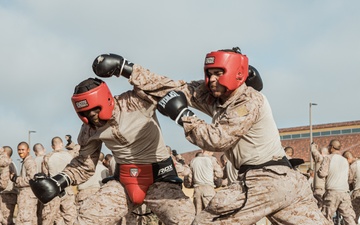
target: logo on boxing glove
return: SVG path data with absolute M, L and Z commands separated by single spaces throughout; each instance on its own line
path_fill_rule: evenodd
M 171 91 L 167 93 L 167 95 L 162 98 L 158 103 L 161 107 L 165 108 L 166 104 L 171 100 L 176 97 L 180 97 L 180 96 L 177 92 L 173 91 Z

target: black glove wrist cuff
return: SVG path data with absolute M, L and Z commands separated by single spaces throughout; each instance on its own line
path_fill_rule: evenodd
M 175 124 L 176 123 L 181 126 L 183 126 L 183 122 L 181 118 L 185 116 L 195 116 L 195 115 L 192 111 L 187 108 L 184 108 L 179 114 L 175 120 Z
M 60 173 L 58 174 L 53 177 L 51 177 L 52 181 L 53 179 L 59 187 L 61 191 L 65 189 L 67 187 L 71 185 L 71 181 L 69 177 L 64 173 Z
M 121 69 L 120 75 L 124 76 L 125 78 L 129 79 L 131 74 L 133 70 L 133 65 L 135 64 L 131 63 L 130 63 L 126 60 L 124 60 L 124 65 L 122 67 L 122 71 Z

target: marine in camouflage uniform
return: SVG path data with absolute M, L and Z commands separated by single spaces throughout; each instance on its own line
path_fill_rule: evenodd
M 195 210 L 190 198 L 185 195 L 181 189 L 182 180 L 178 177 L 169 153 L 166 148 L 156 115 L 157 101 L 146 95 L 143 91 L 135 89 L 113 97 L 104 81 L 90 78 L 82 82 L 76 87 L 72 100 L 78 115 L 83 122 L 78 138 L 78 142 L 81 147 L 79 153 L 63 171 L 63 172 L 51 178 L 36 178 L 33 183 L 32 188 L 44 202 L 52 198 L 58 191 L 55 181 L 60 184 L 61 188 L 70 184 L 78 185 L 89 179 L 94 174 L 103 142 L 112 152 L 120 172 L 115 175 L 115 180 L 109 181 L 101 187 L 99 191 L 86 199 L 80 207 L 76 224 L 114 224 L 136 207 L 143 203 L 167 225 L 176 224 L 190 225 L 195 216 Z M 44 190 L 49 184 L 54 188 L 45 199 L 40 190 Z
M 67 143 L 65 147 L 72 156 L 73 158 L 79 155 L 80 146 L 72 141 L 72 139 L 71 135 L 65 135 L 65 140 L 66 138 Z
M 166 147 L 170 154 L 174 164 L 179 177 L 182 178 L 187 175 L 191 172 L 190 167 L 185 163 L 184 159 L 182 159 L 181 155 L 177 154 L 176 150 L 172 150 L 170 146 L 166 146 Z
M 239 170 L 240 175 L 237 183 L 218 191 L 206 209 L 196 216 L 194 224 L 254 224 L 265 216 L 274 224 L 328 224 L 328 222 L 317 207 L 316 201 L 305 177 L 299 172 L 292 169 L 286 158 L 282 148 L 278 131 L 274 121 L 269 103 L 263 94 L 244 83 L 247 78 L 249 67 L 252 79 L 258 75 L 256 69 L 248 65 L 246 56 L 241 54 L 236 48 L 231 50 L 219 51 L 207 55 L 205 69 L 205 80 L 188 82 L 182 81 L 174 81 L 167 77 L 158 75 L 136 64 L 131 67 L 132 72 L 129 81 L 137 89 L 144 91 L 150 97 L 166 97 L 160 100 L 159 107 L 164 111 L 183 128 L 187 140 L 201 148 L 210 151 L 224 152 L 235 168 Z M 119 76 L 124 74 L 120 71 L 129 70 L 123 66 L 130 63 L 122 57 L 111 54 L 98 56 L 96 63 L 95 74 L 104 77 L 114 75 Z M 188 108 L 174 109 L 172 113 L 168 103 L 176 97 L 175 101 L 182 101 L 180 90 L 185 94 L 188 104 L 212 117 L 212 123 L 209 124 L 193 115 Z M 221 98 L 224 85 L 229 85 L 227 97 Z M 215 68 L 225 68 L 228 75 L 224 75 L 224 71 Z M 216 79 L 222 80 L 223 84 L 216 84 Z M 185 114 L 174 114 L 181 111 Z M 210 70 L 211 64 L 215 67 Z M 228 64 L 225 59 L 229 59 Z M 222 63 L 226 65 L 218 65 Z
M 38 200 L 33 193 L 30 187 L 29 182 L 34 176 L 37 168 L 36 163 L 32 156 L 30 154 L 30 150 L 28 144 L 25 142 L 20 142 L 18 145 L 18 154 L 23 161 L 21 163 L 20 177 L 15 174 L 11 174 L 11 179 L 14 183 L 14 184 L 19 190 L 19 194 L 17 200 L 18 212 L 16 218 L 16 224 L 31 225 L 37 225 L 37 204 Z
M 330 141 L 329 147 L 330 149 L 330 155 L 326 156 L 323 161 L 318 171 L 319 178 L 325 178 L 325 193 L 323 199 L 323 204 L 322 211 L 326 218 L 330 221 L 332 221 L 335 212 L 338 211 L 343 217 L 343 219 L 346 225 L 355 225 L 355 213 L 352 206 L 350 197 L 348 180 L 349 174 L 349 166 L 348 162 L 344 157 L 340 155 L 340 150 L 341 146 L 340 141 L 334 139 Z
M 43 205 L 41 216 L 41 225 L 64 224 L 73 224 L 76 218 L 77 214 L 74 189 L 71 185 L 65 189 L 65 195 L 61 197 L 57 197 L 48 203 Z M 73 158 L 71 154 L 66 150 L 63 149 L 64 145 L 62 139 L 59 137 L 55 137 L 51 140 L 53 151 L 45 155 L 43 159 L 42 166 L 42 172 L 48 176 L 53 176 L 62 171 L 70 162 Z
M 9 173 L 8 168 L 6 171 L 6 167 L 7 169 L 9 165 L 11 160 L 9 158 L 3 147 L 0 147 L 0 191 L 4 190 L 7 186 L 9 181 Z
M 17 197 L 19 192 L 17 188 L 15 187 L 13 182 L 10 179 L 10 174 L 17 174 L 17 170 L 15 165 L 13 161 L 11 159 L 13 152 L 12 148 L 9 146 L 4 146 L 5 151 L 7 155 L 7 159 L 0 158 L 0 160 L 3 166 L 3 163 L 8 159 L 10 163 L 8 166 L 4 167 L 2 171 L 0 180 L 1 186 L 2 187 L 0 193 L 0 210 L 3 216 L 4 222 L 1 224 L 8 225 L 14 224 L 13 220 L 14 216 L 15 207 L 17 203 Z M 2 185 L 7 185 L 5 186 Z
M 41 143 L 35 143 L 33 147 L 33 151 L 35 155 L 35 157 L 34 159 L 36 163 L 37 167 L 37 173 L 43 172 L 42 171 L 42 165 L 43 159 L 46 153 L 46 149 L 44 147 Z M 42 212 L 43 208 L 43 204 L 39 201 L 38 200 L 37 206 L 37 210 L 38 224 L 41 224 Z
M 188 182 L 184 182 L 185 187 L 189 188 L 194 187 L 193 201 L 196 209 L 196 214 L 199 214 L 209 203 L 215 194 L 215 186 L 214 181 L 215 173 L 218 177 L 222 177 L 222 169 L 217 167 L 217 161 L 213 162 L 212 157 L 204 154 L 205 150 L 197 153 L 195 157 L 190 162 L 191 173 L 183 178 Z
M 313 188 L 314 196 L 318 202 L 318 206 L 321 210 L 323 203 L 323 196 L 325 192 L 325 178 L 320 178 L 317 173 L 322 163 L 325 156 L 329 154 L 328 149 L 325 147 L 319 150 L 318 145 L 314 143 L 311 146 L 311 153 L 315 163 L 315 171 L 313 184 Z
M 6 188 L 9 182 L 10 175 L 9 170 L 9 165 L 10 161 L 3 147 L 0 147 L 0 194 L 1 194 L 4 189 Z M 0 220 L 0 224 L 5 224 L 5 222 L 3 214 L 3 204 L 0 200 Z M 0 195 L 0 199 L 1 200 L 2 200 L 1 197 Z
M 350 190 L 352 190 L 351 197 L 351 201 L 355 214 L 355 221 L 356 223 L 359 219 L 360 215 L 360 160 L 353 156 L 353 154 L 349 151 L 344 151 L 343 155 L 348 161 L 350 165 L 348 183 L 349 181 Z

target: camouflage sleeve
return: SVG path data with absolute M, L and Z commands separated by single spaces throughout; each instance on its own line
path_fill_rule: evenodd
M 355 162 L 351 164 L 349 170 L 348 182 L 352 190 L 353 186 L 354 188 L 355 176 L 357 168 L 357 163 Z
M 185 136 L 192 143 L 203 149 L 220 152 L 225 151 L 237 143 L 242 136 L 247 133 L 259 115 L 259 108 L 263 103 L 263 96 L 257 92 L 251 92 L 247 91 L 244 95 L 236 104 L 228 107 L 226 115 L 219 121 L 214 124 L 208 124 L 203 120 L 196 117 L 183 117 Z M 205 87 L 203 81 L 195 81 L 188 83 L 182 80 L 175 81 L 167 77 L 153 73 L 145 69 L 138 65 L 134 65 L 132 74 L 128 81 L 133 85 L 135 89 L 140 89 L 148 95 L 154 97 L 154 99 L 162 97 L 170 90 L 180 90 L 184 92 L 190 105 L 191 106 L 211 116 L 212 116 L 214 99 L 209 96 L 209 92 Z
M 187 188 L 192 188 L 193 186 L 193 175 L 192 168 L 190 168 L 189 174 L 188 172 L 185 176 L 184 174 L 184 186 Z
M 78 185 L 88 180 L 92 176 L 94 175 L 99 156 L 101 151 L 102 143 L 101 141 L 92 141 L 84 145 L 80 145 L 79 155 L 74 158 L 66 167 L 63 172 L 69 176 L 73 183 L 73 185 Z
M 222 178 L 223 176 L 223 170 L 215 157 L 212 157 L 212 161 L 214 174 L 214 179 Z
M 0 148 L 0 190 L 2 190 L 6 188 L 8 183 L 9 178 L 10 180 L 9 165 L 10 161 L 3 149 L 4 148 Z
M 133 71 L 131 76 L 129 79 L 130 84 L 152 96 L 160 98 L 164 96 L 171 90 L 177 89 L 181 87 L 182 86 L 186 85 L 186 82 L 182 80 L 176 81 L 173 80 L 165 76 L 155 74 L 146 69 L 145 69 L 139 65 L 134 65 L 133 67 Z
M 9 165 L 10 163 L 10 161 L 5 152 L 2 147 L 1 149 L 0 147 L 0 169 L 1 171 L 1 167 L 5 167 Z
M 36 163 L 33 159 L 31 160 L 27 160 L 25 161 L 23 166 L 26 172 L 26 176 L 24 177 L 21 176 L 16 179 L 16 186 L 19 187 L 29 187 L 29 180 L 33 179 L 37 169 Z
M 218 152 L 224 152 L 236 144 L 250 129 L 257 120 L 259 116 L 260 108 L 264 104 L 264 99 L 261 94 L 249 93 L 251 95 L 245 98 L 248 99 L 241 99 L 233 105 L 227 107 L 220 119 L 209 124 L 202 120 L 195 117 L 182 117 L 185 135 L 187 140 L 201 148 L 209 151 Z
M 211 157 L 212 165 L 213 165 L 214 181 L 215 187 L 217 188 L 221 186 L 222 182 L 223 178 L 222 180 L 223 174 L 223 170 L 217 160 L 216 157 Z
M 0 167 L 0 191 L 5 190 L 8 185 L 8 183 L 10 179 L 10 173 L 9 166 L 5 167 Z
M 209 92 L 208 90 L 204 88 L 204 81 L 196 81 L 186 82 L 183 80 L 178 80 L 176 81 L 164 76 L 153 73 L 148 70 L 143 68 L 139 65 L 134 65 L 132 74 L 129 80 L 130 84 L 134 85 L 134 90 L 140 90 L 146 95 L 156 102 L 162 97 L 172 90 L 176 90 L 184 92 L 185 95 L 190 106 L 195 108 L 209 115 L 211 114 L 212 108 L 212 104 L 204 104 L 204 102 L 208 102 Z M 145 98 L 138 92 L 137 92 L 140 97 Z
M 191 173 L 191 170 L 189 166 L 188 165 L 184 165 L 183 176 L 185 176 Z
M 14 174 L 18 174 L 17 169 L 14 163 L 12 162 L 10 162 L 9 167 L 9 169 L 10 173 Z
M 49 173 L 48 160 L 49 162 L 49 155 L 45 155 L 43 158 L 43 160 L 41 164 L 41 169 L 42 173 L 46 174 L 47 176 L 51 175 Z
M 325 157 L 324 156 L 323 162 L 322 162 L 320 167 L 318 171 L 318 175 L 320 178 L 324 178 L 328 176 L 328 175 L 330 164 L 331 157 L 329 156 Z
M 322 153 L 320 153 L 317 145 L 316 144 L 312 144 L 311 147 L 311 152 L 312 156 L 314 159 L 314 161 L 319 163 L 320 162 L 323 160 L 323 155 L 320 154 Z

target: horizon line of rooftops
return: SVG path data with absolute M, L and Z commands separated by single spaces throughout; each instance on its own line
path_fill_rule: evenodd
M 352 134 L 355 133 L 360 133 L 360 128 L 353 128 L 351 129 L 333 130 L 329 131 L 313 132 L 312 131 L 313 137 L 329 136 L 336 135 Z M 306 138 L 310 138 L 310 132 L 306 133 L 294 134 L 290 134 L 280 135 L 280 139 L 282 140 L 299 139 Z

